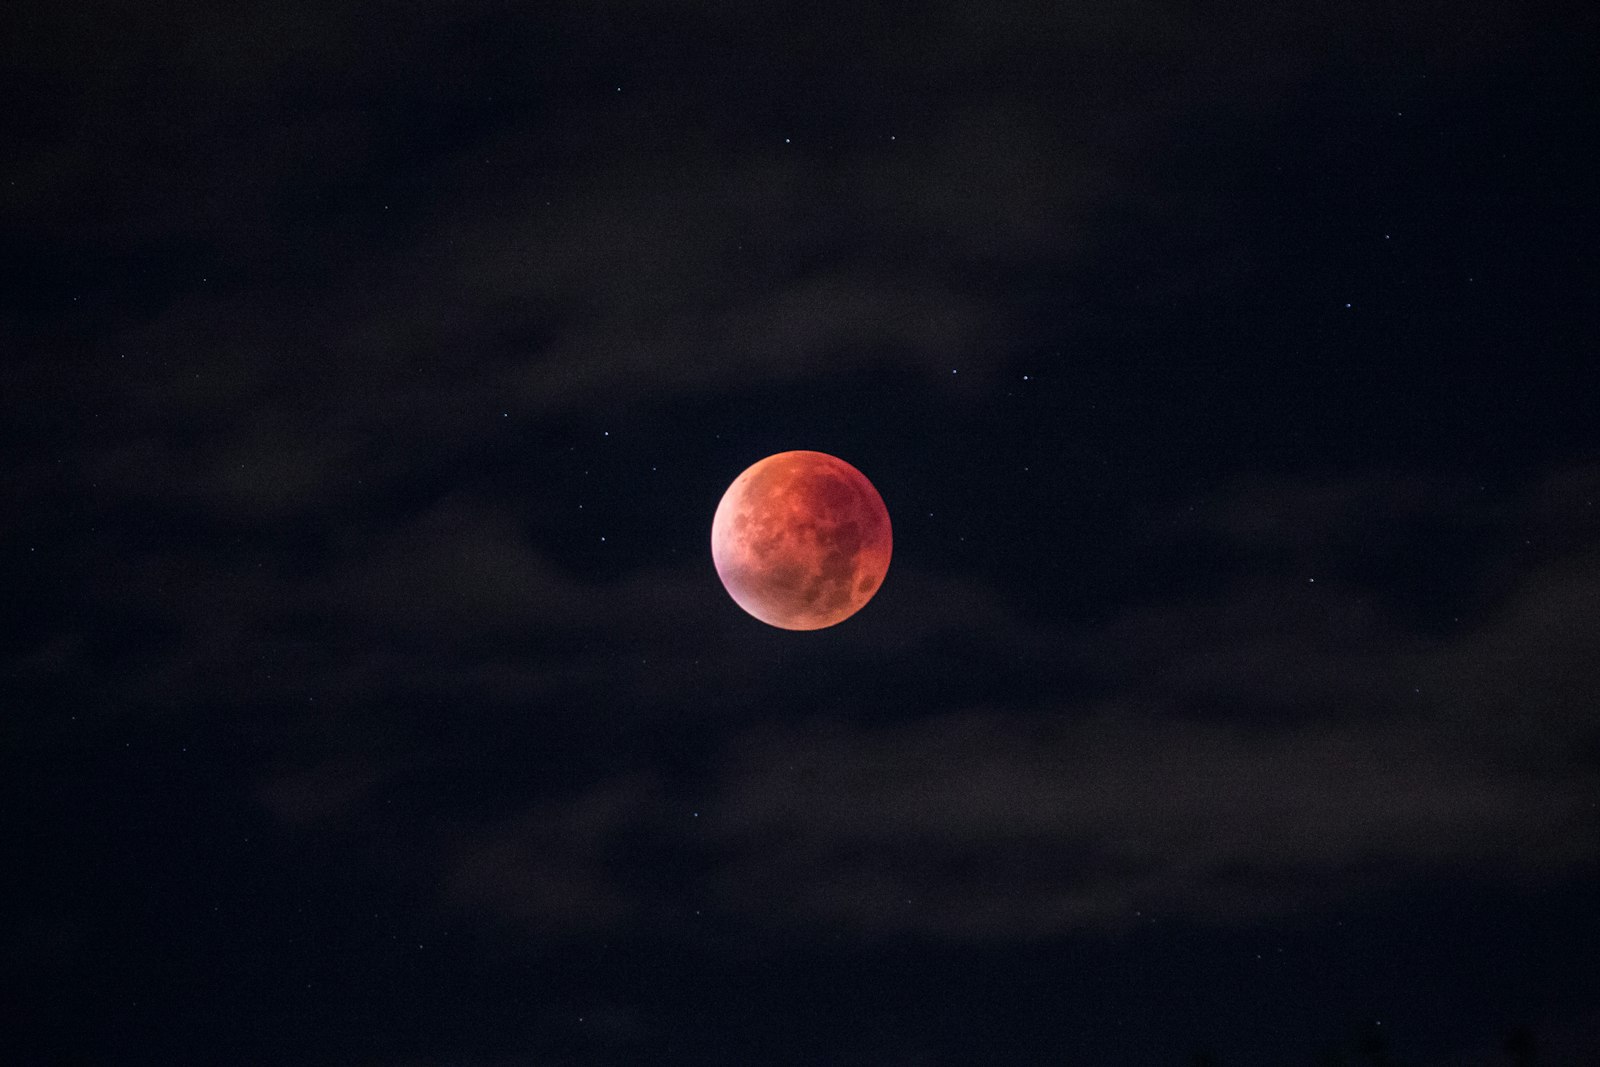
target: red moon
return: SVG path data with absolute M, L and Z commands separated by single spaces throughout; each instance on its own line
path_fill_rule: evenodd
M 859 611 L 879 589 L 891 561 L 892 537 L 888 512 L 876 489 L 859 470 L 834 456 L 814 451 L 787 451 L 764 458 L 741 473 L 725 492 L 715 513 L 711 534 L 712 555 L 719 577 L 730 596 L 745 612 L 773 626 L 791 630 L 815 630 L 835 625 Z

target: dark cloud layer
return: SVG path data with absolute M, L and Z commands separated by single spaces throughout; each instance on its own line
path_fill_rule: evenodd
M 1599 695 L 1587 666 L 1599 599 L 1593 468 L 1556 475 L 1511 506 L 1456 514 L 1455 524 L 1529 533 L 1564 543 L 1558 555 L 1521 571 L 1470 623 L 1422 633 L 1385 607 L 1362 582 L 1337 578 L 1340 552 L 1314 551 L 1323 576 L 1238 574 L 1209 597 L 1130 610 L 1096 631 L 1051 633 L 1058 655 L 1114 671 L 1113 695 L 1019 710 L 947 707 L 936 691 L 877 725 L 860 726 L 856 708 L 738 731 L 714 757 L 698 801 L 675 800 L 648 780 L 610 781 L 575 799 L 512 819 L 458 869 L 460 883 L 535 926 L 560 928 L 572 896 L 538 889 L 554 869 L 606 900 L 612 922 L 644 921 L 683 898 L 627 889 L 610 865 L 631 868 L 626 842 L 643 836 L 664 853 L 695 855 L 703 862 L 691 898 L 759 923 L 812 924 L 874 934 L 1025 938 L 1131 926 L 1141 914 L 1235 924 L 1318 907 L 1365 888 L 1458 873 L 1517 882 L 1558 879 L 1594 864 L 1600 777 L 1592 712 Z M 1235 531 L 1227 547 L 1274 551 L 1404 524 L 1406 512 L 1451 496 L 1445 487 L 1418 478 L 1394 504 L 1349 502 L 1391 492 L 1364 485 L 1240 490 L 1214 506 Z M 1265 499 L 1297 522 L 1243 527 L 1237 514 Z M 567 828 L 510 860 L 533 824 Z M 1580 524 L 1550 529 L 1542 515 L 1580 508 Z M 1504 544 L 1477 574 L 1494 574 L 1517 549 Z M 1043 638 L 1019 631 L 997 644 L 1016 650 Z M 1337 495 L 1347 502 L 1325 516 L 1309 519 Z
M 1593 1044 L 1573 957 L 1595 941 L 1593 924 L 1547 933 L 1595 883 L 1600 756 L 1593 635 L 1600 630 L 1600 449 L 1589 293 L 1589 13 L 1513 4 L 1201 9 L 1121 4 L 937 3 L 903 14 L 840 4 L 388 5 L 26 5 L 0 50 L 14 151 L 0 185 L 0 536 L 5 678 L 25 907 L 12 927 L 44 1021 L 68 1003 L 90 1032 L 61 1027 L 57 1047 L 101 1060 L 133 1043 L 166 1063 L 214 1059 L 224 1016 L 245 1062 L 994 1062 L 1156 1062 L 1210 1041 L 1245 1058 L 1306 1053 L 1286 1031 L 1368 1018 L 1385 996 L 1414 1010 L 1417 1046 L 1478 1063 L 1466 1016 L 1486 1004 L 1544 1025 L 1557 1049 Z M 871 476 L 894 516 L 896 559 L 870 608 L 840 628 L 798 636 L 754 625 L 718 588 L 706 541 L 718 494 L 752 460 L 790 447 L 835 451 Z M 1404 929 L 1419 914 L 1406 963 L 1462 940 L 1435 1017 L 1349 929 Z M 1318 949 L 1273 990 L 1325 1010 L 1282 1021 L 1213 991 L 1262 989 L 1227 961 L 1297 937 Z M 1227 1014 L 1261 1024 L 1246 1038 L 1207 1031 Z M 1138 1035 L 1106 1020 L 1154 1002 Z

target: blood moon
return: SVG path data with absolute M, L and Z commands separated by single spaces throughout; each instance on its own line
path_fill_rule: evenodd
M 874 486 L 857 468 L 833 456 L 815 451 L 788 451 L 768 456 L 743 471 L 726 490 L 714 515 L 711 534 L 712 555 L 720 579 L 732 599 L 750 615 L 773 626 L 793 630 L 813 630 L 835 625 L 859 611 L 878 590 L 888 569 L 893 544 L 888 511 Z

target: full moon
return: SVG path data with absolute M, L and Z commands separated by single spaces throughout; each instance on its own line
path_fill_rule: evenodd
M 859 611 L 878 590 L 888 569 L 893 545 L 888 511 L 875 488 L 859 470 L 834 456 L 814 451 L 787 451 L 764 458 L 743 471 L 726 490 L 714 515 L 711 534 L 712 555 L 718 575 L 730 596 L 745 612 L 773 626 L 791 630 L 815 630 L 835 625 Z

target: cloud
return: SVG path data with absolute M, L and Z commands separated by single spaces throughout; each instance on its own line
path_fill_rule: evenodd
M 1562 471 L 1527 492 L 1382 472 L 1333 481 L 1244 477 L 1195 513 L 1151 514 L 1147 559 L 1202 561 L 1154 600 L 1107 603 L 1103 626 L 1030 619 L 983 580 L 903 557 L 853 636 L 785 646 L 747 628 L 699 566 L 660 554 L 601 564 L 578 548 L 553 442 L 576 426 L 643 412 L 659 440 L 696 436 L 708 404 L 865 372 L 893 372 L 896 404 L 915 412 L 961 357 L 963 386 L 1036 349 L 1035 311 L 1058 318 L 1074 277 L 1095 268 L 1102 216 L 1152 211 L 1145 175 L 1200 107 L 1272 108 L 1340 55 L 1329 41 L 1424 41 L 1470 70 L 1477 42 L 1503 39 L 1511 9 L 1308 17 L 1250 8 L 1205 21 L 1149 5 L 938 4 L 928 18 L 851 23 L 851 49 L 740 41 L 719 4 L 684 13 L 683 39 L 743 45 L 737 65 L 661 51 L 653 20 L 573 13 L 557 24 L 478 5 L 402 12 L 389 26 L 403 51 L 374 49 L 337 14 L 218 15 L 189 3 L 160 18 L 118 3 L 58 9 L 52 42 L 21 68 L 34 115 L 6 226 L 36 263 L 26 312 L 0 325 L 19 356 L 3 370 L 13 430 L 49 447 L 13 449 L 0 477 L 28 499 L 18 520 L 58 540 L 59 567 L 25 588 L 68 587 L 19 671 L 47 688 L 70 678 L 116 708 L 153 705 L 198 717 L 253 706 L 277 729 L 317 734 L 308 699 L 336 693 L 363 731 L 415 746 L 438 697 L 488 718 L 570 723 L 604 699 L 623 725 L 722 721 L 735 737 L 697 752 L 702 815 L 688 830 L 662 772 L 568 789 L 528 787 L 445 864 L 454 898 L 538 927 L 569 923 L 583 898 L 603 925 L 637 921 L 681 898 L 619 879 L 618 851 L 644 842 L 695 856 L 692 890 L 744 920 L 956 937 L 1021 936 L 1126 923 L 1129 909 L 1229 921 L 1359 886 L 1366 866 L 1546 874 L 1580 863 L 1593 760 L 1594 466 Z M 341 817 L 396 780 L 362 735 L 344 761 L 297 750 L 259 786 L 258 802 L 295 824 Z M 607 33 L 603 63 L 516 46 Z M 899 71 L 894 91 L 868 82 L 867 70 Z M 740 88 L 799 84 L 793 100 Z
M 618 881 L 608 863 L 623 842 L 616 832 L 619 827 L 634 825 L 652 806 L 655 790 L 644 781 L 611 782 L 572 803 L 533 808 L 507 823 L 498 824 L 451 846 L 447 892 L 458 903 L 569 935 L 612 927 L 636 915 L 639 905 L 635 888 Z
M 40 45 L 19 66 L 42 115 L 7 223 L 38 261 L 28 315 L 5 325 L 23 359 L 53 368 L 84 353 L 96 368 L 54 402 L 17 413 L 30 429 L 79 436 L 61 470 L 6 470 L 33 488 L 52 474 L 96 500 L 173 501 L 237 522 L 302 517 L 383 493 L 425 471 L 446 473 L 504 445 L 506 424 L 585 422 L 887 367 L 921 383 L 961 362 L 966 383 L 997 375 L 1036 343 L 1035 315 L 1052 315 L 1103 254 L 1104 220 L 1135 205 L 1152 150 L 1169 146 L 1199 99 L 1274 100 L 1284 81 L 1319 65 L 1329 26 L 1365 21 L 1286 18 L 1250 8 L 1206 20 L 1145 3 L 1065 10 L 1048 4 L 938 5 L 919 19 L 839 19 L 850 46 L 783 49 L 723 4 L 673 9 L 687 39 L 737 44 L 742 63 L 716 64 L 661 50 L 651 22 L 592 7 L 528 19 L 493 5 L 403 6 L 376 24 L 321 10 L 217 13 L 189 2 L 157 14 L 114 0 L 40 15 Z M 1497 10 L 1385 16 L 1385 29 L 1430 41 L 1491 37 L 1514 15 Z M 609 41 L 605 63 L 544 43 L 600 35 Z M 11 396 L 57 391 L 55 380 L 8 368 Z M 899 71 L 896 91 L 863 79 L 875 69 Z M 797 98 L 771 102 L 770 84 L 795 79 Z M 605 84 L 635 59 L 642 73 L 624 86 Z M 1063 68 L 1081 79 L 1063 98 L 1052 73 Z M 1039 287 L 996 287 L 1007 276 L 1040 278 Z M 394 94 L 400 70 L 406 84 L 455 87 Z M 1140 299 L 1165 300 L 1159 283 Z
M 1441 724 L 1421 722 L 1261 731 L 1102 711 L 1087 717 L 1073 709 L 1042 729 L 1037 718 L 978 712 L 882 731 L 824 729 L 766 739 L 731 769 L 718 823 L 733 857 L 715 880 L 721 899 L 744 914 L 886 934 L 965 938 L 1025 937 L 1130 926 L 1141 916 L 1235 923 L 1310 907 L 1381 877 L 1403 881 L 1440 869 L 1469 868 L 1492 877 L 1559 872 L 1592 858 L 1594 774 L 1535 774 L 1490 767 L 1483 753 L 1453 743 Z
M 858 706 L 742 726 L 707 763 L 691 802 L 661 783 L 609 782 L 486 829 L 495 864 L 495 909 L 539 930 L 558 929 L 571 902 L 551 890 L 551 880 L 620 895 L 605 913 L 619 925 L 679 914 L 689 900 L 726 919 L 796 931 L 846 930 L 858 936 L 980 940 L 1026 939 L 1170 920 L 1231 924 L 1320 909 L 1378 886 L 1451 878 L 1537 883 L 1567 877 L 1600 861 L 1600 742 L 1592 712 L 1600 703 L 1588 636 L 1600 630 L 1600 542 L 1567 536 L 1561 553 L 1524 569 L 1475 624 L 1443 636 L 1412 628 L 1370 603 L 1358 582 L 1309 583 L 1298 573 L 1252 570 L 1221 583 L 1210 596 L 1130 610 L 1096 630 L 1052 635 L 1063 655 L 1104 668 L 1109 695 L 1022 709 L 983 705 L 880 713 Z M 1322 533 L 1284 526 L 1282 536 L 1326 554 L 1345 507 L 1329 507 L 1326 487 L 1277 485 L 1272 492 L 1287 513 L 1322 516 Z M 1587 481 L 1568 472 L 1497 508 L 1497 522 L 1518 528 L 1533 515 L 1575 513 L 1550 499 L 1589 491 Z M 1360 520 L 1400 522 L 1421 499 L 1452 497 L 1424 480 Z M 677 857 L 671 888 L 623 882 L 640 854 Z M 1454 514 L 1467 525 L 1485 518 L 1471 507 Z M 1237 536 L 1259 545 L 1260 529 L 1248 524 Z
M 557 778 L 521 780 L 482 816 L 441 810 L 426 832 L 450 904 L 539 932 L 622 928 L 700 909 L 724 919 L 785 929 L 953 939 L 1023 939 L 1165 919 L 1226 923 L 1316 909 L 1376 885 L 1439 876 L 1541 882 L 1593 865 L 1600 782 L 1590 635 L 1600 631 L 1600 544 L 1593 465 L 1570 467 L 1496 493 L 1438 478 L 1242 479 L 1193 513 L 1184 504 L 1147 524 L 1150 560 L 1209 537 L 1213 572 L 1181 599 L 1129 601 L 1103 623 L 1076 627 L 1025 618 L 986 586 L 907 560 L 846 640 L 797 647 L 750 626 L 693 567 L 647 567 L 604 578 L 576 573 L 538 550 L 513 516 L 468 493 L 443 498 L 373 541 L 354 540 L 308 569 L 281 555 L 249 568 L 230 555 L 146 557 L 123 576 L 111 612 L 142 611 L 168 639 L 134 660 L 104 659 L 93 636 L 60 636 L 21 667 L 41 680 L 99 671 L 104 685 L 145 702 L 274 707 L 276 764 L 256 781 L 258 803 L 297 827 L 381 816 L 376 800 L 462 773 L 462 752 L 416 748 L 435 729 L 398 708 L 449 701 L 457 733 L 491 728 L 534 755 L 553 731 L 610 738 L 573 749 L 571 769 Z M 1475 610 L 1447 628 L 1393 608 L 1384 571 L 1356 565 L 1419 531 L 1472 534 L 1454 577 Z M 613 731 L 631 723 L 687 737 L 716 720 L 670 771 L 657 751 L 617 750 Z M 333 720 L 306 696 L 337 698 L 344 710 Z M 609 726 L 583 718 L 597 700 L 611 708 Z
M 307 823 L 346 815 L 363 803 L 386 775 L 366 759 L 335 759 L 302 770 L 290 768 L 264 775 L 258 789 L 258 801 L 276 818 L 289 823 Z

